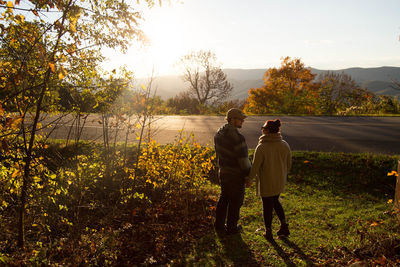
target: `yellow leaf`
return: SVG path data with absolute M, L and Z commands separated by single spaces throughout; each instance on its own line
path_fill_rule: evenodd
M 18 23 L 23 23 L 25 19 L 26 18 L 22 15 L 16 15 L 15 17 L 15 21 Z
M 398 173 L 395 171 L 392 171 L 386 175 L 389 176 L 394 176 L 392 175 L 398 176 Z
M 21 172 L 17 169 L 15 170 L 14 171 L 11 177 L 13 178 L 17 177 L 20 173 Z
M 15 118 L 17 119 L 12 120 L 11 124 L 11 128 L 14 129 L 20 128 L 19 127 L 22 121 L 22 117 L 18 117 L 20 118 Z
M 386 202 L 389 204 L 393 202 L 393 201 L 394 200 L 390 199 Z
M 380 225 L 376 222 L 374 222 L 369 225 L 372 227 L 374 227 Z
M 66 70 L 61 66 L 60 73 L 59 71 L 58 78 L 61 80 L 62 79 L 68 74 Z
M 7 4 L 8 9 L 9 8 L 13 8 L 14 6 L 12 1 L 8 1 Z
M 70 31 L 74 32 L 75 34 L 76 30 L 76 21 L 75 20 L 71 20 L 70 25 L 69 24 Z
M 306 160 L 303 162 L 307 164 L 308 163 L 310 163 L 310 161 Z
M 56 72 L 55 64 L 54 64 L 50 62 L 49 65 L 50 68 L 53 73 L 57 73 Z
M 67 61 L 67 57 L 65 55 L 61 55 L 60 57 L 62 62 L 66 62 Z

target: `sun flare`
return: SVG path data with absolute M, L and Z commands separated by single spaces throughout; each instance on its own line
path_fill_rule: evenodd
M 188 52 L 184 48 L 184 26 L 181 21 L 176 9 L 170 8 L 165 8 L 153 11 L 148 18 L 143 24 L 142 28 L 148 40 L 147 45 L 139 52 L 142 58 L 142 60 L 148 68 L 148 72 L 154 71 L 155 73 L 166 74 L 176 74 L 176 64 L 183 55 Z

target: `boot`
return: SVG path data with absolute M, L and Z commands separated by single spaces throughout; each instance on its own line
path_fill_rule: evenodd
M 266 230 L 264 236 L 268 241 L 272 241 L 274 240 L 273 237 L 271 228 L 266 228 Z
M 282 223 L 280 229 L 277 233 L 278 236 L 286 237 L 290 235 L 290 230 L 289 232 L 288 224 L 286 223 Z

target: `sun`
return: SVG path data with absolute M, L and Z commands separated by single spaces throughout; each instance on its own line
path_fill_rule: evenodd
M 161 75 L 173 74 L 177 74 L 177 63 L 182 56 L 186 53 L 184 35 L 184 26 L 180 18 L 180 13 L 177 8 L 169 7 L 164 7 L 152 11 L 148 16 L 142 26 L 142 29 L 147 37 L 148 41 L 145 47 L 139 51 L 142 61 L 149 71 L 153 71 Z

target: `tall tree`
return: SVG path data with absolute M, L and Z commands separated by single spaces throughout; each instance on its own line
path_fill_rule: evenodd
M 21 124 L 22 140 L 18 145 L 23 153 L 21 166 L 24 166 L 21 176 L 22 181 L 18 230 L 18 246 L 24 246 L 24 218 L 28 195 L 32 183 L 31 172 L 39 122 L 43 111 L 51 111 L 58 96 L 57 89 L 67 83 L 75 85 L 78 79 L 81 85 L 86 84 L 95 85 L 97 81 L 101 81 L 98 71 L 98 64 L 104 59 L 100 52 L 101 47 L 119 48 L 124 52 L 131 40 L 142 40 L 143 35 L 138 26 L 141 15 L 123 0 L 61 0 L 25 1 L 20 7 L 20 0 L 0 1 L 0 7 L 3 11 L 0 16 L 0 77 L 1 104 L 7 112 L 17 111 L 22 120 Z M 154 0 L 144 0 L 150 6 L 154 5 Z M 83 71 L 87 75 L 81 75 Z
M 232 91 L 233 87 L 227 80 L 227 75 L 222 70 L 220 64 L 218 64 L 216 55 L 210 51 L 199 51 L 183 56 L 179 62 L 183 66 L 184 70 L 183 80 L 189 83 L 188 91 L 195 96 L 201 105 L 219 103 L 228 97 Z
M 265 72 L 263 79 L 264 81 L 264 86 L 260 88 L 250 89 L 248 98 L 248 102 L 245 108 L 248 112 L 261 114 L 270 113 L 297 114 L 311 114 L 315 112 L 315 103 L 317 94 L 318 84 L 314 82 L 315 74 L 311 74 L 311 68 L 306 68 L 299 58 L 291 59 L 289 56 L 283 59 L 280 68 L 271 68 Z
M 352 78 L 352 77 L 344 73 L 327 72 L 320 75 L 318 79 L 320 83 L 319 96 L 318 101 L 321 113 L 326 114 L 336 114 L 336 113 L 352 106 L 359 106 L 367 98 L 368 92 L 360 87 Z

